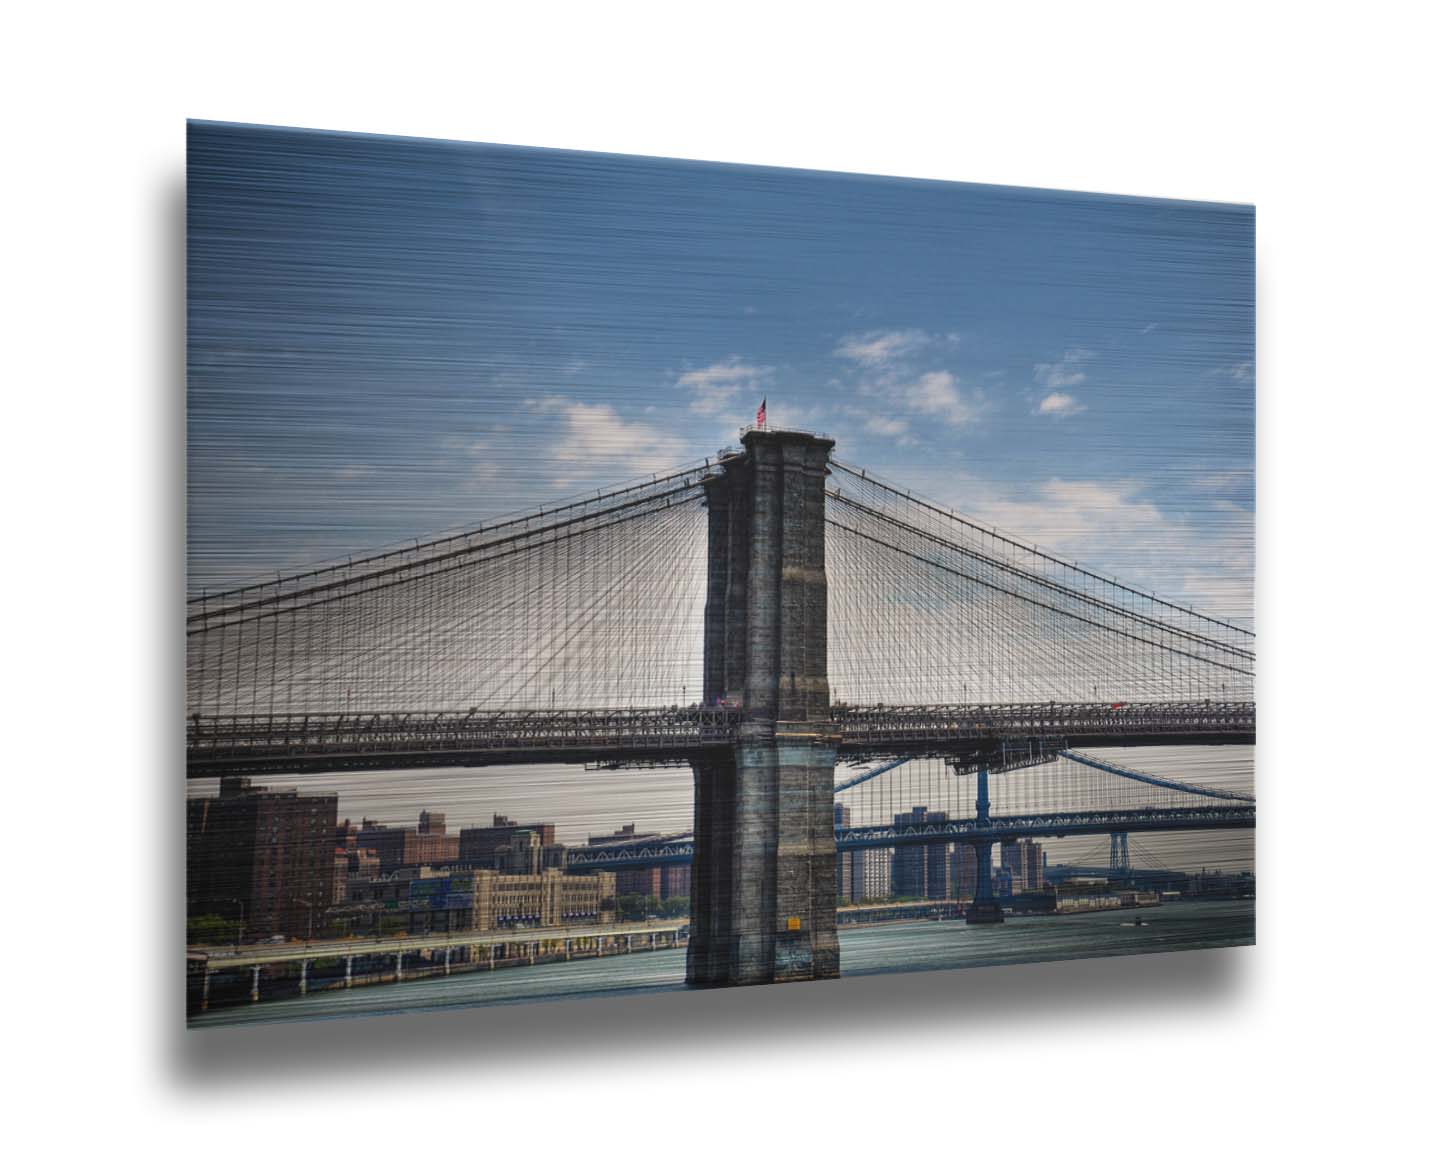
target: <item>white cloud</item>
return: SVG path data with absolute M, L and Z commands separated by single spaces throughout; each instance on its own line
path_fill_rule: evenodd
M 912 431 L 916 422 L 907 418 L 907 414 L 923 417 L 918 423 L 934 425 L 938 422 L 957 428 L 970 426 L 978 419 L 984 406 L 984 394 L 977 389 L 965 389 L 955 375 L 948 371 L 938 370 L 911 377 L 892 371 L 868 374 L 860 381 L 857 390 L 859 396 L 873 398 L 883 407 L 877 410 L 850 406 L 843 409 L 841 414 L 873 435 L 891 438 L 903 446 L 918 443 Z
M 1092 353 L 1083 348 L 1073 347 L 1064 352 L 1059 361 L 1034 364 L 1034 379 L 1046 392 L 1034 408 L 1035 414 L 1064 418 L 1085 411 L 1085 406 L 1075 395 L 1065 390 L 1084 384 L 1088 374 L 1079 366 L 1092 357 Z
M 881 415 L 872 415 L 865 420 L 864 426 L 867 431 L 875 435 L 896 438 L 905 438 L 909 428 L 908 421 Z
M 868 367 L 877 367 L 904 357 L 927 344 L 931 338 L 924 332 L 917 329 L 900 330 L 877 330 L 845 337 L 835 350 L 834 355 L 843 359 L 847 359 Z
M 888 479 L 966 517 L 1094 571 L 1187 605 L 1239 622 L 1253 618 L 1254 512 L 1232 502 L 1208 499 L 1176 509 L 1157 505 L 1139 481 L 1053 479 L 1037 484 L 1001 485 L 948 465 L 934 465 L 916 458 L 900 473 Z
M 677 387 L 694 392 L 690 407 L 697 413 L 713 415 L 726 409 L 742 391 L 752 391 L 773 375 L 773 369 L 767 366 L 749 364 L 738 356 L 702 368 L 686 372 L 677 379 Z
M 933 371 L 923 375 L 905 391 L 906 402 L 912 410 L 923 414 L 936 416 L 954 426 L 963 426 L 973 421 L 977 413 L 977 406 L 962 396 L 956 386 L 956 378 L 949 371 Z
M 995 496 L 983 502 L 976 509 L 983 519 L 1010 535 L 1016 535 L 1071 557 L 1091 550 L 1085 546 L 1092 538 L 1121 539 L 1151 538 L 1165 526 L 1165 517 L 1155 504 L 1141 498 L 1139 485 L 1131 482 L 1071 481 L 1053 479 L 1038 486 L 1033 497 Z
M 1216 502 L 1198 520 L 1173 518 L 1145 496 L 1139 483 L 1120 481 L 1064 481 L 1052 478 L 1027 495 L 997 495 L 970 505 L 981 519 L 1009 535 L 1018 536 L 1056 554 L 1105 571 L 1126 582 L 1224 617 L 1252 618 L 1254 541 L 1253 515 L 1233 504 Z
M 692 455 L 685 441 L 662 428 L 622 417 L 610 404 L 587 404 L 562 397 L 548 397 L 540 400 L 527 401 L 527 406 L 541 413 L 551 414 L 563 424 L 562 432 L 548 455 L 561 467 L 556 468 L 555 486 L 568 489 L 585 487 L 595 483 L 608 483 L 649 472 L 665 471 L 683 464 Z
M 938 422 L 954 427 L 966 427 L 976 422 L 984 406 L 984 395 L 977 389 L 966 389 L 954 373 L 943 368 L 921 372 L 922 365 L 909 358 L 926 347 L 941 354 L 969 338 L 962 331 L 932 334 L 917 328 L 876 330 L 846 336 L 834 350 L 835 357 L 852 362 L 853 387 L 857 396 L 874 398 L 885 406 L 876 414 L 848 408 L 847 415 L 861 422 L 869 433 L 894 439 L 903 446 L 917 443 L 911 432 L 913 422 L 905 418 L 905 414 L 925 417 L 930 424 Z M 924 358 L 933 362 L 935 356 L 929 354 Z
M 1061 418 L 1081 412 L 1085 410 L 1084 406 L 1071 394 L 1060 392 L 1053 392 L 1044 397 L 1037 409 L 1039 413 Z
M 1092 357 L 1092 353 L 1082 348 L 1071 348 L 1066 351 L 1058 362 L 1048 363 L 1037 363 L 1034 367 L 1034 377 L 1037 383 L 1048 390 L 1059 390 L 1077 386 L 1086 380 L 1086 374 L 1079 366 Z

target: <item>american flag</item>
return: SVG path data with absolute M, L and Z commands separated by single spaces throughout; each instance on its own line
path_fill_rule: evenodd
M 767 398 L 762 398 L 762 402 L 757 412 L 756 419 L 756 427 L 764 427 L 766 420 L 766 410 Z

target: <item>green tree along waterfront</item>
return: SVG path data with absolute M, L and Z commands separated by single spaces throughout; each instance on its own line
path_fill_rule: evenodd
M 685 918 L 690 915 L 690 900 L 685 897 L 658 898 L 639 894 L 627 894 L 618 897 L 618 908 L 621 920 L 630 921 L 644 920 L 648 918 L 668 919 Z
M 202 915 L 187 919 L 186 932 L 187 943 L 191 945 L 221 946 L 234 944 L 240 937 L 244 927 L 240 921 L 227 919 L 217 915 Z

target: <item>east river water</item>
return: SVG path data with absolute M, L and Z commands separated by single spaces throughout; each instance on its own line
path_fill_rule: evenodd
M 842 975 L 849 976 L 1087 958 L 1253 944 L 1255 940 L 1254 900 L 1173 903 L 1139 910 L 1146 926 L 1135 926 L 1136 910 L 1013 918 L 999 926 L 968 926 L 961 922 L 908 922 L 841 929 L 840 934 Z M 309 996 L 219 1009 L 191 1018 L 191 1026 L 200 1027 L 429 1010 L 591 996 L 684 990 L 685 947 L 675 949 L 428 978 L 406 983 L 317 992 Z

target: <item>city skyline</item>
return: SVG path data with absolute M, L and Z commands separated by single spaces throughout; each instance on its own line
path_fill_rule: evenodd
M 451 828 L 488 826 L 496 814 L 523 823 L 554 821 L 557 840 L 570 845 L 608 834 L 631 822 L 646 832 L 669 834 L 690 829 L 693 822 L 693 791 L 689 772 L 681 769 L 625 772 L 585 772 L 580 765 L 533 765 L 520 768 L 428 769 L 367 774 L 273 775 L 256 781 L 271 787 L 338 795 L 337 819 L 357 823 L 366 818 L 392 826 L 414 825 L 423 809 L 442 811 Z M 1200 785 L 1253 793 L 1255 781 L 1253 748 L 1127 749 L 1124 754 L 1128 765 Z M 1178 868 L 1232 868 L 1254 865 L 1254 834 L 1249 832 L 1220 831 L 1211 833 L 1155 834 L 1143 841 L 1150 852 Z M 1071 862 L 1094 851 L 1098 838 L 1070 838 L 1046 842 L 1054 864 Z M 193 780 L 187 783 L 187 797 L 218 795 L 218 780 Z M 912 800 L 923 802 L 924 791 L 918 783 L 908 791 L 903 788 L 891 815 L 908 810 Z M 847 795 L 840 794 L 835 802 L 847 803 Z

